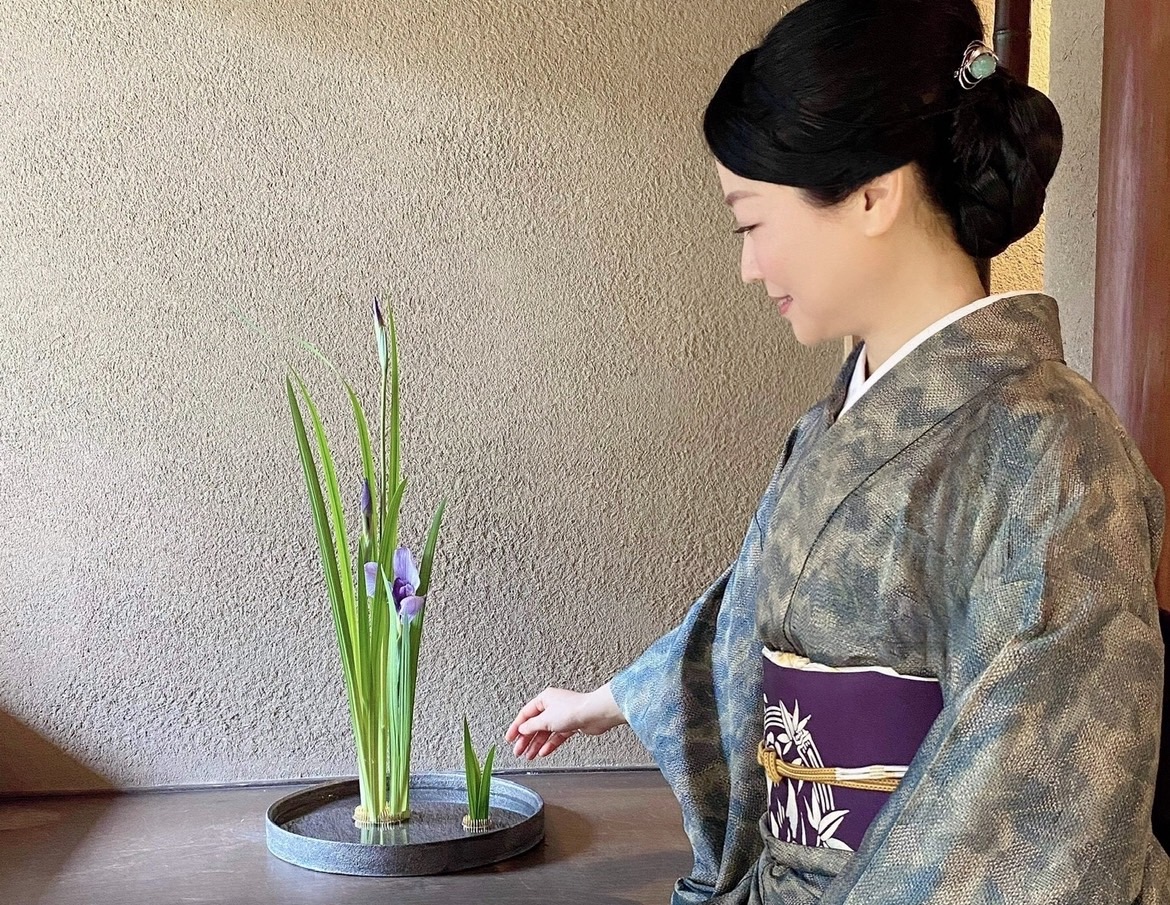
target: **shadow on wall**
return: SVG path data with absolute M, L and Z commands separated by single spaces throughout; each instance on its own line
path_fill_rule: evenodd
M 62 874 L 66 873 L 75 852 L 82 846 L 110 803 L 110 796 L 98 796 L 86 799 L 86 806 L 78 808 L 65 804 L 69 799 L 27 797 L 48 791 L 71 790 L 108 790 L 114 788 L 108 779 L 76 761 L 68 754 L 4 711 L 0 711 L 0 846 L 4 850 L 0 862 L 0 885 L 5 901 L 18 902 L 53 901 L 52 891 Z M 56 825 L 68 820 L 69 832 L 63 834 Z
M 47 792 L 112 790 L 114 786 L 106 777 L 92 770 L 9 714 L 0 709 L 0 798 L 33 795 Z

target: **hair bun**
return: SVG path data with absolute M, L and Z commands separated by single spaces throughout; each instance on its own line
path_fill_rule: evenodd
M 945 205 L 952 214 L 959 242 L 972 257 L 993 258 L 1035 228 L 1042 214 L 1048 186 L 1060 158 L 1063 140 L 1062 121 L 1047 95 L 1019 81 L 1001 69 L 964 94 L 953 115 L 950 141 L 953 159 Z

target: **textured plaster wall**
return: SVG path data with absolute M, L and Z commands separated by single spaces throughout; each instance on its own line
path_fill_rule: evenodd
M 1066 127 L 1063 160 L 1051 189 L 1049 203 L 1049 230 L 1045 255 L 1049 291 L 1060 301 L 1067 361 L 1085 376 L 1091 376 L 1095 285 L 1098 181 L 1102 82 L 1104 0 L 1060 0 L 1053 11 L 1051 95 L 1061 113 Z
M 471 714 L 479 746 L 500 735 L 518 705 L 546 683 L 593 687 L 670 626 L 733 555 L 791 421 L 819 394 L 836 369 L 839 349 L 800 350 L 759 291 L 738 284 L 738 251 L 699 132 L 699 113 L 726 66 L 782 12 L 774 0 L 613 2 L 356 0 L 344 3 L 9 0 L 0 16 L 0 637 L 1 791 L 253 780 L 352 773 L 348 724 L 331 626 L 281 384 L 285 355 L 244 328 L 229 310 L 235 306 L 280 335 L 313 339 L 359 382 L 368 408 L 375 406 L 367 300 L 378 290 L 394 301 L 401 325 L 408 491 L 404 536 L 418 538 L 440 493 L 451 498 L 427 629 L 416 744 L 417 769 L 457 768 L 460 716 Z M 356 463 L 338 388 L 303 355 L 289 354 L 310 376 L 343 459 L 345 491 L 357 506 Z M 646 762 L 631 733 L 571 744 L 550 766 Z

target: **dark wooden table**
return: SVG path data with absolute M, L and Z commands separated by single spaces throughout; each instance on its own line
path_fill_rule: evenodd
M 0 801 L 0 904 L 11 905 L 174 905 L 181 903 L 239 903 L 245 905 L 419 905 L 467 903 L 478 905 L 667 905 L 675 878 L 690 872 L 691 856 L 676 802 L 657 771 L 525 774 L 507 777 L 538 791 L 546 803 L 546 839 L 537 849 L 493 867 L 433 877 L 384 879 L 317 874 L 282 862 L 267 853 L 263 817 L 270 803 L 303 785 L 42 798 Z

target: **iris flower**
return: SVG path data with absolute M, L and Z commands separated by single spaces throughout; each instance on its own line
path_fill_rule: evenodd
M 424 598 L 416 594 L 420 579 L 420 575 L 409 549 L 405 547 L 398 547 L 394 556 L 394 579 L 392 587 L 392 594 L 396 609 L 405 619 L 412 619 L 422 612 L 424 605 Z

